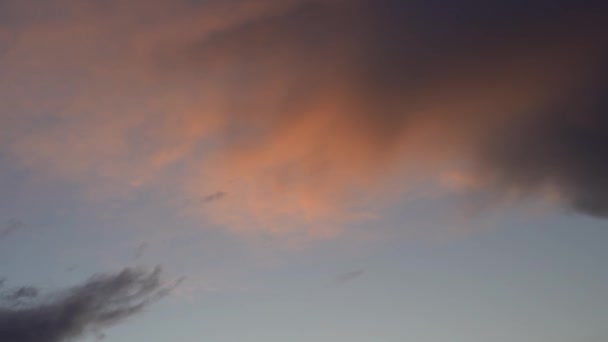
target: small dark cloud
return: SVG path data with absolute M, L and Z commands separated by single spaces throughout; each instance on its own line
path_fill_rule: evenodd
M 24 228 L 26 226 L 25 225 L 21 220 L 17 219 L 12 219 L 8 221 L 8 222 L 4 227 L 0 228 L 0 240 L 6 239 L 7 238 L 16 232 Z
M 144 255 L 148 248 L 148 244 L 144 242 L 140 244 L 139 244 L 135 252 L 135 256 L 134 254 L 135 259 L 140 259 Z
M 218 201 L 224 198 L 227 194 L 228 193 L 221 191 L 219 191 L 212 194 L 206 196 L 202 198 L 202 202 L 204 203 L 208 203 Z
M 159 267 L 150 272 L 144 270 L 127 268 L 119 273 L 96 275 L 83 284 L 51 295 L 38 296 L 38 290 L 30 287 L 23 287 L 13 292 L 14 298 L 7 298 L 8 303 L 0 305 L 0 341 L 21 342 L 50 342 L 73 341 L 91 334 L 101 340 L 104 336 L 99 330 L 119 323 L 140 312 L 149 305 L 167 294 L 172 289 L 161 282 Z M 30 298 L 27 304 L 15 306 L 10 303 L 25 298 Z
M 184 202 L 183 207 L 186 208 L 202 204 L 210 203 L 222 200 L 224 198 L 228 195 L 228 193 L 223 191 L 218 191 L 202 197 L 191 199 L 186 199 Z
M 361 270 L 357 270 L 342 274 L 335 279 L 335 283 L 342 284 L 352 281 L 362 276 L 366 271 L 362 269 Z

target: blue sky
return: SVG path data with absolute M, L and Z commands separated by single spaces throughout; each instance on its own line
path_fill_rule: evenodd
M 313 339 L 323 341 L 401 341 L 405 339 L 428 341 L 467 340 L 520 341 L 599 341 L 606 334 L 604 322 L 608 306 L 604 294 L 608 285 L 608 274 L 604 272 L 606 231 L 604 221 L 555 212 L 540 213 L 524 206 L 515 206 L 487 216 L 470 218 L 474 231 L 450 232 L 444 227 L 436 227 L 435 234 L 403 232 L 407 220 L 399 219 L 368 229 L 384 229 L 386 237 L 369 240 L 344 235 L 339 238 L 312 242 L 294 249 L 277 246 L 277 241 L 251 241 L 174 217 L 157 209 L 139 208 L 135 217 L 102 219 L 105 205 L 63 201 L 67 194 L 58 191 L 52 206 L 32 211 L 42 194 L 24 201 L 29 214 L 23 220 L 23 228 L 3 240 L 1 253 L 3 274 L 11 285 L 31 284 L 49 291 L 76 284 L 98 272 L 109 272 L 126 266 L 162 264 L 170 280 L 183 275 L 186 279 L 175 292 L 140 315 L 106 332 L 108 341 L 192 341 L 279 340 L 306 341 Z M 60 208 L 71 208 L 70 217 L 53 217 Z M 440 200 L 434 212 L 440 213 L 453 203 Z M 156 239 L 154 234 L 171 227 L 171 233 Z M 439 226 L 444 223 L 422 218 L 421 222 Z M 403 214 L 416 218 L 416 212 Z

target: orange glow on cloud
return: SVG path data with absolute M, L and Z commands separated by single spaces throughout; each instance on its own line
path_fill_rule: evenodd
M 402 196 L 417 180 L 441 178 L 454 187 L 484 184 L 483 175 L 445 172 L 456 159 L 474 167 L 476 149 L 503 126 L 522 120 L 579 84 L 598 55 L 573 33 L 572 42 L 550 43 L 524 51 L 521 46 L 490 53 L 480 61 L 448 61 L 436 67 L 440 72 L 397 91 L 372 84 L 361 71 L 363 56 L 357 41 L 346 40 L 343 31 L 356 30 L 356 11 L 337 19 L 334 14 L 345 5 L 338 1 L 316 1 L 329 9 L 300 9 L 300 1 L 241 1 L 212 4 L 210 8 L 189 9 L 185 3 L 131 1 L 110 11 L 66 0 L 68 20 L 38 22 L 17 33 L 19 39 L 2 58 L 13 84 L 1 88 L 11 99 L 6 106 L 29 115 L 12 119 L 13 133 L 6 134 L 13 157 L 19 164 L 49 176 L 77 181 L 87 193 L 111 196 L 147 186 L 177 189 L 172 195 L 195 199 L 220 190 L 228 195 L 210 205 L 188 207 L 187 212 L 202 216 L 233 231 L 245 233 L 265 232 L 314 238 L 336 236 L 345 222 L 373 217 L 368 203 Z M 326 40 L 310 28 L 301 28 L 300 11 L 337 32 Z M 568 50 L 579 47 L 580 56 L 571 56 Z M 18 130 L 28 120 L 38 124 Z M 311 30 L 316 40 L 306 42 Z

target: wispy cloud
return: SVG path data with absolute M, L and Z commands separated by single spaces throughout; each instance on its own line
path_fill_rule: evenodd
M 24 228 L 25 228 L 25 224 L 20 220 L 16 219 L 11 219 L 4 227 L 0 227 L 0 240 L 6 239 L 7 238 L 18 231 Z
M 227 194 L 228 193 L 220 191 L 206 196 L 202 198 L 202 202 L 205 203 L 213 202 L 218 201 L 224 198 Z
M 134 254 L 134 259 L 137 260 L 143 257 L 144 255 L 147 251 L 149 247 L 149 246 L 147 243 L 143 242 L 144 243 L 140 243 L 137 247 Z
M 342 274 L 335 279 L 335 283 L 342 284 L 347 283 L 355 280 L 359 278 L 365 274 L 366 270 L 362 269 L 361 270 L 357 270 L 349 272 Z

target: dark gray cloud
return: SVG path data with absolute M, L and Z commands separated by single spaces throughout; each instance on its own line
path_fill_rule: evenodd
M 524 118 L 493 137 L 485 147 L 481 159 L 481 168 L 499 186 L 513 187 L 527 191 L 543 187 L 555 187 L 568 203 L 577 210 L 598 217 L 608 217 L 608 149 L 608 81 L 608 73 L 599 73 L 597 84 L 592 84 L 578 92 L 565 97 L 543 114 Z
M 18 296 L 14 298 L 6 298 L 10 301 L 0 306 L 0 341 L 21 342 L 52 342 L 71 341 L 92 334 L 99 334 L 100 329 L 122 322 L 133 315 L 139 313 L 150 304 L 166 294 L 169 289 L 162 284 L 160 277 L 160 269 L 156 267 L 154 271 L 148 272 L 137 269 L 126 269 L 116 274 L 98 275 L 93 277 L 86 283 L 49 296 L 37 297 L 38 291 L 33 288 L 20 288 L 14 294 Z M 25 297 L 31 299 L 26 304 L 14 306 L 10 303 Z

